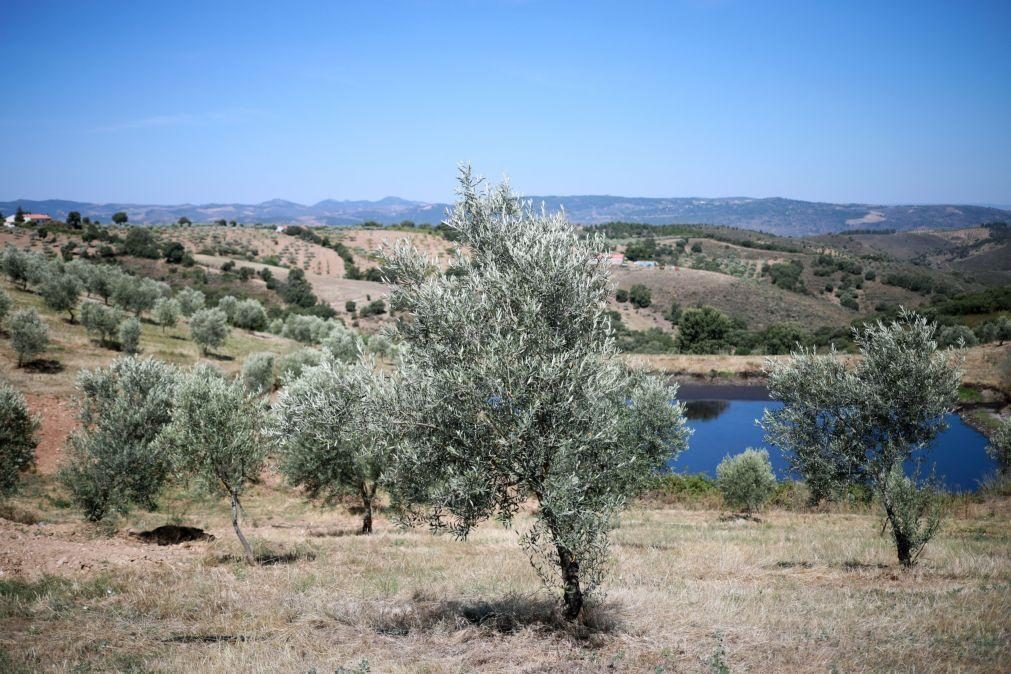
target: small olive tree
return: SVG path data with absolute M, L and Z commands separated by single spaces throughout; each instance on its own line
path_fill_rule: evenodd
M 38 419 L 30 414 L 24 396 L 5 381 L 0 381 L 0 496 L 12 493 L 15 489 L 21 474 L 33 466 L 35 461 L 36 433 L 39 427 Z
M 1005 476 L 1011 475 L 1011 416 L 1001 421 L 990 437 L 987 447 L 988 454 L 997 462 L 1000 473 Z
M 922 502 L 909 496 L 910 484 L 898 479 L 904 462 L 946 428 L 945 417 L 957 402 L 961 373 L 952 353 L 939 351 L 934 338 L 936 327 L 924 318 L 903 310 L 899 319 L 888 324 L 879 322 L 853 332 L 861 357 L 855 366 L 847 367 L 834 353 L 824 357 L 803 349 L 779 365 L 770 362 L 769 386 L 772 397 L 783 401 L 782 409 L 767 411 L 761 422 L 769 442 L 785 450 L 793 468 L 804 475 L 816 497 L 830 497 L 851 484 L 866 484 L 877 494 L 891 528 L 900 563 L 911 566 L 931 535 L 936 528 L 920 528 L 918 514 L 925 512 Z
M 41 286 L 40 291 L 46 306 L 56 311 L 67 312 L 71 323 L 75 320 L 74 313 L 77 307 L 83 286 L 78 278 L 71 274 L 54 269 L 47 276 Z
M 231 295 L 225 295 L 218 300 L 216 307 L 225 313 L 227 320 L 231 323 L 234 318 L 236 308 L 239 302 L 237 298 Z
M 275 368 L 276 356 L 270 352 L 251 353 L 244 361 L 241 374 L 243 383 L 247 391 L 256 394 L 266 394 L 273 391 L 276 381 Z
M 179 302 L 181 312 L 183 316 L 189 317 L 205 307 L 205 294 L 198 290 L 193 288 L 184 288 L 175 295 L 175 299 Z
M 119 327 L 122 320 L 122 313 L 118 308 L 108 306 L 92 301 L 85 301 L 81 308 L 81 322 L 88 333 L 97 336 L 103 346 L 108 344 L 113 336 L 118 335 Z
M 80 399 L 80 429 L 71 436 L 69 461 L 61 473 L 62 480 L 89 520 L 97 522 L 113 512 L 126 513 L 134 504 L 153 510 L 156 506 L 156 499 L 169 475 L 171 465 L 168 455 L 153 442 L 170 419 L 174 394 L 178 378 L 175 368 L 163 362 L 149 358 L 120 357 L 106 367 L 82 372 L 77 383 Z
M 5 275 L 14 283 L 20 285 L 22 289 L 27 289 L 29 279 L 30 259 L 27 253 L 11 245 L 6 245 L 0 255 L 0 267 Z
M 392 400 L 394 389 L 389 377 L 377 370 L 372 362 L 364 360 L 349 365 L 330 357 L 318 366 L 305 370 L 300 377 L 286 386 L 273 410 L 269 432 L 282 456 L 281 469 L 293 484 L 304 486 L 312 497 L 322 495 L 332 497 L 347 493 L 357 494 L 361 498 L 364 511 L 361 533 L 370 534 L 373 528 L 373 507 L 378 486 L 396 441 L 396 434 L 386 418 L 384 407 Z
M 266 443 L 261 431 L 265 415 L 265 403 L 259 397 L 248 395 L 240 382 L 227 380 L 215 369 L 206 365 L 199 365 L 183 378 L 176 392 L 171 423 L 163 429 L 158 444 L 170 448 L 176 464 L 183 474 L 195 476 L 214 491 L 221 492 L 230 498 L 232 526 L 243 548 L 245 559 L 252 565 L 255 561 L 252 550 L 239 525 L 240 498 L 249 482 L 259 476 L 266 454 Z
M 155 321 L 161 326 L 163 331 L 169 327 L 173 327 L 177 324 L 181 311 L 180 302 L 176 299 L 172 298 L 162 297 L 157 300 L 153 309 L 153 316 Z
M 135 354 L 139 351 L 139 347 L 141 334 L 141 326 L 139 320 L 135 317 L 130 317 L 121 324 L 118 331 L 121 349 L 126 353 L 131 354 Z
M 233 325 L 240 328 L 253 331 L 257 331 L 264 330 L 267 326 L 268 320 L 266 311 L 261 303 L 254 299 L 247 299 L 237 303 L 232 314 L 231 319 Z
M 390 421 L 407 434 L 391 465 L 388 482 L 393 502 L 407 522 L 427 521 L 434 529 L 465 537 L 475 525 L 493 516 L 509 524 L 527 499 L 534 501 L 534 523 L 520 538 L 543 582 L 562 589 L 565 618 L 580 618 L 585 596 L 600 584 L 606 567 L 609 526 L 626 501 L 685 447 L 688 435 L 681 405 L 671 404 L 676 390 L 645 374 L 627 369 L 618 355 L 606 305 L 611 284 L 600 238 L 580 238 L 561 214 L 545 215 L 515 197 L 506 185 L 485 192 L 465 168 L 460 176 L 460 199 L 446 222 L 469 252 L 454 261 L 461 274 L 440 274 L 433 261 L 403 244 L 385 259 L 388 276 L 396 279 L 390 305 L 410 316 L 398 326 L 402 340 L 398 413 Z
M 2 323 L 10 311 L 13 303 L 8 293 L 2 288 L 0 288 L 0 323 Z
M 211 350 L 224 344 L 230 332 L 226 315 L 222 310 L 215 308 L 198 310 L 190 319 L 189 325 L 192 338 L 197 345 L 201 348 L 201 352 L 206 356 Z
M 33 307 L 16 311 L 5 320 L 5 329 L 10 337 L 12 347 L 17 354 L 17 366 L 21 367 L 47 348 L 49 341 L 49 328 Z
M 751 514 L 761 509 L 775 493 L 776 481 L 767 451 L 749 448 L 737 455 L 725 457 L 716 468 L 717 485 L 723 495 L 725 503 L 731 508 Z

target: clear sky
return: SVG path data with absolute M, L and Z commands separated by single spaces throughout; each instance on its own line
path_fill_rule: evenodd
M 669 0 L 660 2 L 436 1 L 388 2 L 196 2 L 0 0 L 0 142 L 0 200 L 51 198 L 159 203 L 379 198 L 390 194 L 420 200 L 450 200 L 457 162 L 470 161 L 478 172 L 494 178 L 507 174 L 522 194 L 615 194 L 629 196 L 777 196 L 826 201 L 1011 204 L 1011 1 L 849 1 Z

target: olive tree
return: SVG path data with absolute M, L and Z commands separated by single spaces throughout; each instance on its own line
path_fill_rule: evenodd
M 181 380 L 175 395 L 171 422 L 162 431 L 158 444 L 170 449 L 176 465 L 183 474 L 195 476 L 213 491 L 222 492 L 230 499 L 232 526 L 242 546 L 246 560 L 251 564 L 255 562 L 252 550 L 239 525 L 240 498 L 249 482 L 259 476 L 266 454 L 266 443 L 262 434 L 266 403 L 256 396 L 248 395 L 240 382 L 227 380 L 215 369 L 206 365 L 198 365 Z
M 179 302 L 181 312 L 183 316 L 189 317 L 205 307 L 205 295 L 200 291 L 193 288 L 184 288 L 175 295 L 175 299 Z
M 119 337 L 120 345 L 123 351 L 129 354 L 136 354 L 139 350 L 139 345 L 141 333 L 141 326 L 139 320 L 135 317 L 130 317 L 119 326 Z
M 153 510 L 156 506 L 156 499 L 169 475 L 171 466 L 169 455 L 154 442 L 162 428 L 170 421 L 173 398 L 178 376 L 174 366 L 150 358 L 120 357 L 106 367 L 82 372 L 78 379 L 80 429 L 71 436 L 69 461 L 61 473 L 62 480 L 89 520 L 97 522 L 113 512 L 126 513 L 134 504 Z
M 919 487 L 900 474 L 904 462 L 946 428 L 945 416 L 957 402 L 961 373 L 954 353 L 939 351 L 935 338 L 936 325 L 904 309 L 897 320 L 887 324 L 880 322 L 853 331 L 861 358 L 850 368 L 833 354 L 821 357 L 812 350 L 800 350 L 780 364 L 769 363 L 769 387 L 772 397 L 783 402 L 781 410 L 767 410 L 761 422 L 769 442 L 785 450 L 793 468 L 804 475 L 816 497 L 830 496 L 851 484 L 867 484 L 877 495 L 891 529 L 900 563 L 910 567 L 936 528 L 930 525 L 934 516 L 926 506 L 932 491 Z M 921 496 L 913 495 L 910 490 L 921 489 Z
M 178 300 L 173 298 L 163 297 L 157 300 L 153 308 L 153 316 L 155 321 L 161 326 L 163 331 L 168 327 L 172 327 L 177 324 L 181 310 L 180 304 Z
M 243 363 L 241 377 L 246 390 L 256 394 L 263 394 L 270 393 L 274 388 L 276 380 L 275 369 L 276 356 L 270 352 L 251 353 Z
M 1011 416 L 1001 421 L 993 432 L 989 440 L 987 447 L 988 454 L 997 462 L 999 471 L 1003 475 L 1007 475 L 1011 474 Z
M 5 320 L 5 329 L 10 337 L 12 347 L 17 354 L 17 366 L 21 367 L 47 348 L 49 341 L 49 328 L 34 308 L 27 308 L 16 311 Z
M 2 288 L 0 288 L 0 323 L 4 320 L 12 307 L 13 303 L 7 292 Z
M 122 274 L 116 281 L 113 292 L 112 301 L 118 306 L 127 311 L 131 311 L 138 317 L 145 311 L 151 310 L 159 298 L 167 295 L 171 291 L 167 285 L 149 278 L 139 278 Z
M 727 455 L 716 468 L 717 485 L 723 495 L 725 503 L 730 507 L 750 514 L 760 509 L 774 494 L 776 487 L 776 481 L 767 451 L 750 448 L 732 457 Z
M 305 487 L 311 496 L 336 496 L 347 493 L 357 494 L 361 498 L 364 511 L 361 533 L 370 534 L 373 528 L 373 507 L 378 486 L 397 437 L 385 416 L 385 406 L 392 400 L 393 388 L 389 377 L 377 370 L 372 362 L 364 360 L 349 365 L 331 357 L 319 365 L 305 370 L 300 377 L 286 386 L 273 410 L 269 433 L 282 454 L 281 470 L 293 484 Z
M 253 331 L 264 330 L 267 326 L 268 321 L 266 312 L 262 304 L 258 301 L 254 299 L 247 299 L 237 303 L 234 308 L 231 318 L 231 322 L 237 327 Z
M 216 307 L 225 313 L 226 316 L 229 323 L 233 322 L 236 308 L 239 302 L 237 298 L 231 295 L 225 295 L 218 300 Z
M 190 319 L 189 325 L 192 338 L 200 347 L 203 354 L 207 355 L 211 348 L 215 348 L 225 343 L 230 331 L 226 315 L 222 310 L 215 308 L 198 310 Z
M 81 308 L 81 322 L 88 333 L 98 337 L 102 345 L 107 345 L 113 336 L 118 334 L 119 327 L 122 320 L 122 313 L 118 308 L 108 306 L 92 301 L 85 301 Z
M 34 465 L 37 442 L 36 433 L 39 427 L 39 420 L 30 414 L 24 396 L 5 381 L 0 381 L 0 495 L 10 494 L 15 490 L 21 473 Z
M 390 304 L 409 315 L 401 324 L 401 384 L 393 423 L 406 435 L 392 462 L 388 482 L 393 502 L 407 522 L 427 521 L 434 529 L 465 538 L 473 527 L 492 516 L 510 524 L 523 503 L 532 498 L 534 522 L 519 538 L 544 583 L 562 589 L 565 618 L 580 618 L 586 596 L 600 584 L 606 564 L 609 526 L 628 499 L 685 447 L 688 434 L 681 405 L 671 404 L 676 390 L 645 374 L 627 369 L 618 355 L 605 301 L 612 289 L 601 238 L 580 238 L 561 214 L 545 215 L 515 197 L 506 185 L 483 191 L 468 169 L 461 170 L 460 199 L 446 222 L 469 255 L 458 254 L 455 265 L 462 273 L 447 276 L 419 252 L 401 243 L 383 262 L 395 284 Z
M 27 289 L 29 278 L 30 260 L 28 254 L 20 249 L 10 245 L 6 245 L 0 255 L 0 268 L 10 281 L 21 286 L 22 289 Z
M 75 318 L 74 313 L 77 307 L 83 287 L 79 279 L 70 273 L 54 269 L 47 276 L 41 286 L 40 291 L 46 306 L 56 311 L 67 312 L 72 324 Z

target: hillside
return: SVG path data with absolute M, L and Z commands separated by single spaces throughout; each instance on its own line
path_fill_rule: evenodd
M 758 230 L 776 234 L 798 236 L 864 229 L 959 229 L 995 221 L 1011 221 L 1011 211 L 975 205 L 906 205 L 836 204 L 780 198 L 655 198 L 611 196 L 529 196 L 536 203 L 544 203 L 549 210 L 564 209 L 570 221 L 587 226 L 616 220 L 651 224 L 704 223 Z M 256 204 L 218 203 L 203 204 L 153 205 L 126 203 L 92 203 L 61 200 L 13 200 L 0 203 L 0 213 L 11 214 L 19 207 L 31 212 L 42 212 L 61 219 L 71 210 L 107 223 L 117 211 L 126 212 L 133 223 L 158 225 L 173 224 L 184 216 L 194 222 L 235 221 L 244 224 L 292 223 L 339 226 L 360 224 L 369 220 L 391 225 L 406 220 L 434 225 L 442 221 L 450 205 L 389 197 L 376 201 L 342 201 L 327 199 L 311 205 L 276 199 Z

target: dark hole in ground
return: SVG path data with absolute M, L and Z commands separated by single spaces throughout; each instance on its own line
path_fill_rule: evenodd
M 163 525 L 152 530 L 140 532 L 132 532 L 131 535 L 145 542 L 164 546 L 196 541 L 212 541 L 215 537 L 196 527 L 173 525 Z
M 56 360 L 52 359 L 36 359 L 24 364 L 24 369 L 32 372 L 44 374 L 53 374 L 62 372 L 64 368 L 63 364 Z

